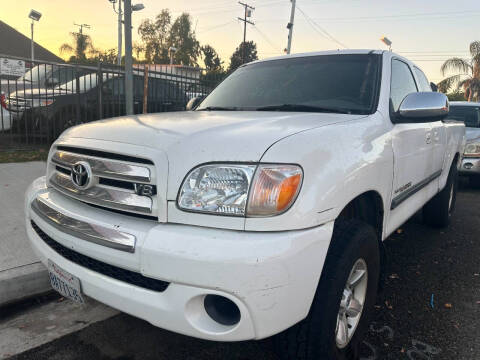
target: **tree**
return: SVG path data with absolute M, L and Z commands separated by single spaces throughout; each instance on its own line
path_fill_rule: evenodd
M 197 60 L 200 53 L 200 45 L 196 38 L 194 31 L 192 29 L 192 22 L 189 14 L 185 13 L 179 16 L 171 26 L 169 38 L 169 45 L 177 49 L 174 55 L 174 63 L 189 66 L 198 66 Z
M 465 97 L 463 92 L 459 91 L 454 91 L 456 92 L 448 93 L 447 96 L 449 100 L 450 101 L 466 101 Z
M 471 57 L 470 59 L 465 59 L 456 57 L 448 59 L 442 64 L 441 69 L 443 75 L 452 71 L 459 72 L 457 74 L 447 77 L 438 84 L 440 91 L 446 93 L 452 88 L 456 90 L 463 88 L 465 98 L 469 101 L 478 101 L 480 94 L 480 41 L 475 41 L 470 44 L 469 50 Z
M 253 61 L 258 59 L 257 52 L 257 48 L 256 44 L 252 41 L 243 42 L 236 48 L 235 52 L 231 55 L 230 61 L 229 72 L 233 71 L 243 64 Z M 245 61 L 242 60 L 245 59 Z
M 169 48 L 174 46 L 177 50 L 174 54 L 174 63 L 189 66 L 196 66 L 198 58 L 200 54 L 200 45 L 196 38 L 193 28 L 191 19 L 189 14 L 185 13 L 176 18 L 173 24 L 169 9 L 164 9 L 161 13 L 157 15 L 154 21 L 147 19 L 143 20 L 138 29 L 142 44 L 137 46 L 136 50 L 138 58 L 140 53 L 144 53 L 145 61 L 149 63 L 165 64 L 170 62 L 169 53 Z
M 202 50 L 204 60 L 205 68 L 208 72 L 221 72 L 223 71 L 222 64 L 223 63 L 215 49 L 211 46 L 209 45 L 205 45 L 201 47 L 201 52 Z
M 147 19 L 143 20 L 138 29 L 138 34 L 139 34 L 143 45 L 137 47 L 137 58 L 139 53 L 138 50 L 141 49 L 144 53 L 146 62 L 151 63 L 165 64 L 169 62 L 168 49 L 169 48 L 168 41 L 171 23 L 171 16 L 168 9 L 163 9 L 160 14 L 157 15 L 154 21 Z
M 71 32 L 72 42 L 71 44 L 65 43 L 60 46 L 60 53 L 68 53 L 72 54 L 69 59 L 68 62 L 84 63 L 88 63 L 87 55 L 93 55 L 97 52 L 94 47 L 90 36 L 88 35 L 76 32 Z

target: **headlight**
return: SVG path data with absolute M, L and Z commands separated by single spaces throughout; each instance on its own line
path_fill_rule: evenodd
M 476 143 L 467 143 L 465 147 L 464 156 L 465 157 L 473 158 L 476 157 L 480 157 L 480 143 L 478 142 L 474 142 Z
M 303 172 L 299 166 L 293 165 L 245 165 L 213 164 L 201 166 L 191 171 L 183 182 L 178 198 L 178 207 L 184 210 L 239 216 L 269 216 L 276 215 L 285 211 L 292 205 L 298 194 L 302 182 Z

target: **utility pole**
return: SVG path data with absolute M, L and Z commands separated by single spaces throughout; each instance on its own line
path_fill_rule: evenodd
M 126 112 L 127 115 L 133 115 L 133 71 L 132 64 L 133 66 L 132 53 L 132 28 L 131 24 L 132 14 L 132 9 L 131 0 L 124 0 L 124 21 L 125 43 L 125 90 Z
M 245 63 L 246 61 L 246 27 L 247 23 L 252 24 L 250 25 L 255 25 L 254 23 L 248 20 L 247 21 L 247 17 L 251 17 L 251 13 L 255 8 L 245 3 L 239 1 L 238 3 L 244 7 L 244 18 L 242 18 L 238 17 L 237 19 L 243 22 L 244 22 L 244 34 L 243 41 L 242 45 L 243 45 L 242 59 L 242 63 Z
M 78 24 L 74 23 L 74 25 L 79 27 L 79 32 L 82 36 L 83 34 L 83 29 L 84 27 L 88 29 L 90 29 L 90 25 L 88 24 Z
M 122 5 L 122 0 L 119 0 L 118 15 L 118 46 L 117 63 L 120 67 L 121 64 L 122 52 Z
M 287 29 L 289 29 L 288 40 L 286 51 L 287 54 L 290 54 L 291 50 L 292 37 L 293 35 L 294 20 L 296 5 L 296 0 L 291 0 L 292 5 L 291 10 L 290 20 L 288 24 L 287 25 Z

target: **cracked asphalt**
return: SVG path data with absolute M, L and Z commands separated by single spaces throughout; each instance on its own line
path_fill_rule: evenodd
M 474 189 L 464 183 L 458 195 L 456 211 L 449 229 L 439 230 L 424 226 L 419 215 L 413 218 L 384 243 L 390 260 L 385 288 L 379 296 L 370 330 L 362 349 L 362 360 L 391 359 L 471 360 L 480 358 L 480 342 L 477 337 L 480 326 L 480 189 Z M 215 360 L 220 359 L 245 360 L 276 360 L 270 340 L 235 343 L 220 343 L 204 341 L 187 337 L 156 328 L 146 322 L 124 314 L 92 325 L 82 330 L 16 356 L 11 360 L 66 360 L 89 359 L 114 360 L 161 359 Z

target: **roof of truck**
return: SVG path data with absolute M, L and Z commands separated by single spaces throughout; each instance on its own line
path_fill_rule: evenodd
M 336 50 L 320 51 L 312 52 L 296 53 L 294 54 L 277 56 L 254 61 L 249 64 L 255 63 L 273 60 L 291 58 L 303 57 L 316 56 L 326 55 L 347 54 L 366 54 L 370 53 L 379 54 L 388 53 L 393 54 L 395 53 L 388 52 L 384 50 L 374 49 L 340 49 Z M 400 55 L 394 54 L 397 56 L 401 57 Z

